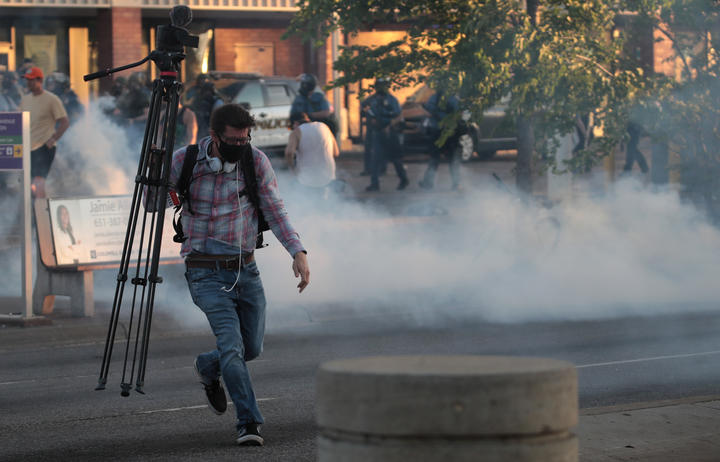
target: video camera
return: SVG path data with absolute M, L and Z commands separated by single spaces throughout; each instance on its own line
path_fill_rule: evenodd
M 199 44 L 199 37 L 190 35 L 186 28 L 192 20 L 192 13 L 189 7 L 182 5 L 174 6 L 170 13 L 171 25 L 162 25 L 157 28 L 157 32 L 156 49 L 162 52 L 177 52 L 182 53 L 184 46 L 197 48 Z

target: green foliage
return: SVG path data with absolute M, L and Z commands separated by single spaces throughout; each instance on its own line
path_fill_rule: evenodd
M 394 24 L 406 31 L 404 39 L 378 47 L 354 46 L 344 47 L 334 67 L 343 75 L 330 85 L 337 86 L 381 76 L 389 78 L 397 88 L 421 82 L 459 97 L 463 108 L 477 118 L 506 96 L 510 96 L 510 117 L 529 117 L 534 122 L 538 153 L 550 154 L 553 135 L 574 130 L 578 114 L 593 113 L 595 123 L 603 126 L 605 136 L 579 153 L 580 160 L 576 166 L 554 166 L 560 170 L 586 168 L 610 151 L 625 135 L 624 128 L 630 102 L 648 84 L 641 70 L 621 62 L 622 37 L 612 37 L 610 33 L 622 5 L 604 0 L 548 0 L 540 2 L 540 16 L 537 22 L 531 20 L 524 8 L 524 3 L 516 0 L 304 0 L 287 33 L 319 41 L 338 26 L 349 35 L 382 24 Z M 453 129 L 456 121 L 448 120 L 444 125 L 448 131 Z

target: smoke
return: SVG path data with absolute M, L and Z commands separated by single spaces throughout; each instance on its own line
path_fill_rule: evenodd
M 619 180 L 609 192 L 601 195 L 581 194 L 565 199 L 549 208 L 539 203 L 523 201 L 479 177 L 467 179 L 467 184 L 480 185 L 459 196 L 438 193 L 405 195 L 403 200 L 364 203 L 353 197 L 332 197 L 325 201 L 308 200 L 294 188 L 286 171 L 278 170 L 278 176 L 290 218 L 308 252 L 312 282 L 302 294 L 298 293 L 289 255 L 271 233 L 265 234 L 269 247 L 255 252 L 268 299 L 268 327 L 269 331 L 330 320 L 376 317 L 375 322 L 391 317 L 411 318 L 417 326 L 436 326 L 466 320 L 504 322 L 599 319 L 635 315 L 654 315 L 682 311 L 715 309 L 720 290 L 713 278 L 720 268 L 715 256 L 720 249 L 720 232 L 672 189 L 653 189 L 631 178 Z M 185 326 L 207 328 L 205 317 L 190 300 L 180 265 L 160 269 L 165 282 L 159 286 L 155 309 L 170 315 Z
M 680 310 L 712 308 L 720 293 L 714 277 L 720 267 L 715 256 L 720 247 L 720 233 L 696 209 L 680 200 L 677 193 L 670 190 L 652 190 L 631 179 L 623 179 L 606 195 L 569 198 L 550 208 L 518 200 L 515 196 L 488 186 L 468 192 L 463 200 L 441 207 L 449 213 L 425 217 L 409 216 L 407 212 L 438 209 L 437 204 L 419 201 L 401 213 L 389 213 L 374 206 L 341 201 L 324 204 L 325 212 L 308 213 L 310 206 L 288 198 L 290 214 L 308 250 L 312 273 L 311 284 L 304 294 L 296 295 L 289 270 L 290 262 L 277 243 L 259 257 L 265 283 L 275 308 L 289 314 L 298 308 L 316 316 L 338 309 L 349 315 L 408 314 L 421 324 L 437 325 L 449 320 L 468 319 L 513 322 L 555 319 L 592 319 L 632 315 L 650 315 Z
M 22 197 L 20 189 L 21 179 L 20 173 L 14 172 L 0 172 L 0 208 L 3 212 L 0 216 L 0 260 L 4 269 L 4 277 L 0 278 L 0 297 L 5 296 L 18 297 L 21 293 L 22 288 L 21 281 L 22 269 L 20 256 L 21 256 L 20 248 L 23 230 L 21 226 L 22 202 Z
M 364 200 L 351 194 L 334 195 L 323 201 L 311 200 L 293 188 L 289 172 L 276 169 L 291 221 L 308 250 L 312 284 L 298 295 L 289 255 L 269 232 L 265 234 L 269 247 L 256 252 L 268 299 L 268 329 L 277 329 L 296 324 L 348 317 L 399 315 L 410 316 L 421 326 L 466 319 L 511 322 L 538 320 L 590 319 L 711 309 L 720 295 L 714 276 L 720 268 L 715 256 L 720 250 L 720 234 L 695 207 L 683 202 L 674 190 L 649 188 L 632 179 L 619 180 L 606 194 L 577 194 L 549 207 L 533 202 L 525 202 L 491 184 L 486 175 L 473 177 L 466 171 L 465 184 L 470 187 L 461 194 L 408 192 L 398 196 L 386 195 L 383 200 Z M 129 194 L 139 158 L 122 129 L 108 120 L 99 104 L 93 104 L 84 119 L 72 127 L 63 139 L 48 184 L 52 196 Z M 186 325 L 206 328 L 205 318 L 190 299 L 180 264 L 160 267 L 164 282 L 158 286 L 155 308 Z M 100 304 L 111 304 L 117 270 L 96 271 L 95 300 Z
M 107 114 L 114 104 L 112 97 L 101 97 L 91 103 L 85 115 L 68 129 L 58 144 L 57 154 L 48 178 L 48 196 L 59 197 L 128 194 L 132 191 L 132 180 L 137 170 L 139 158 L 139 150 L 131 143 L 125 130 L 111 121 Z

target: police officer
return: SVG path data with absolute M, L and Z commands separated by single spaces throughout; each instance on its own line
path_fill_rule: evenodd
M 184 103 L 190 107 L 194 105 L 195 99 L 199 94 L 203 86 L 206 82 L 210 81 L 210 76 L 205 73 L 201 73 L 196 76 L 195 83 L 187 89 L 184 93 Z
M 115 100 L 116 107 L 113 113 L 113 117 L 117 122 L 125 127 L 125 131 L 132 151 L 138 152 L 143 139 L 149 108 L 151 92 L 146 85 L 146 77 L 144 72 L 136 72 L 130 75 L 122 92 Z
M 459 139 L 468 129 L 463 121 L 459 122 L 454 132 L 448 137 L 443 145 L 438 147 L 436 143 L 442 133 L 439 123 L 449 115 L 456 113 L 460 110 L 460 104 L 458 98 L 454 95 L 443 98 L 443 92 L 438 90 L 423 106 L 430 114 L 429 135 L 432 141 L 430 156 L 424 178 L 419 182 L 419 186 L 424 189 L 432 189 L 437 171 L 443 155 L 449 158 L 449 168 L 452 180 L 452 190 L 460 190 L 460 164 Z
M 66 110 L 71 125 L 81 118 L 84 113 L 84 106 L 80 103 L 76 93 L 71 88 L 68 75 L 59 72 L 53 72 L 45 79 L 45 88 L 56 95 L 60 98 Z
M 5 71 L 0 76 L 1 81 L 0 90 L 0 112 L 9 112 L 16 111 L 19 105 L 22 95 L 22 91 L 17 82 L 17 78 L 15 73 L 10 71 Z
M 368 131 L 370 153 L 370 170 L 371 182 L 365 191 L 379 191 L 379 176 L 383 165 L 386 161 L 392 163 L 400 180 L 397 189 L 401 190 L 408 186 L 408 177 L 400 158 L 399 134 L 393 129 L 391 122 L 400 115 L 401 110 L 397 99 L 389 93 L 389 81 L 384 78 L 377 78 L 374 86 L 375 92 L 361 103 L 361 111 L 366 120 Z
M 307 114 L 312 122 L 317 121 L 327 124 L 334 136 L 336 133 L 336 125 L 331 116 L 330 104 L 323 93 L 314 91 L 317 85 L 317 79 L 311 74 L 304 73 L 297 77 L 300 83 L 299 93 L 295 98 L 292 104 L 290 112 L 290 118 L 297 118 L 303 113 Z
M 197 123 L 197 139 L 201 139 L 209 135 L 211 114 L 217 108 L 223 105 L 223 100 L 219 95 L 212 81 L 205 79 L 192 98 L 192 101 L 189 106 L 196 115 Z

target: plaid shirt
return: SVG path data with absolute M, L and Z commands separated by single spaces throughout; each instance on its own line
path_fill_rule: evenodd
M 238 192 L 242 192 L 245 187 L 243 175 L 238 166 L 231 172 L 216 173 L 209 167 L 208 154 L 211 138 L 207 137 L 199 141 L 199 150 L 189 189 L 192 215 L 185 206 L 181 217 L 184 232 L 188 238 L 182 245 L 181 256 L 187 256 L 192 250 L 205 253 L 206 239 L 211 238 L 241 247 L 243 253 L 250 253 L 255 250 L 258 222 L 256 210 L 249 201 L 247 193 L 238 199 Z M 265 154 L 253 147 L 253 156 L 257 179 L 260 207 L 272 232 L 292 256 L 304 249 L 297 233 L 289 222 L 283 202 L 279 195 L 277 180 L 269 160 Z M 170 177 L 170 185 L 175 185 L 180 176 L 187 146 L 173 153 Z

